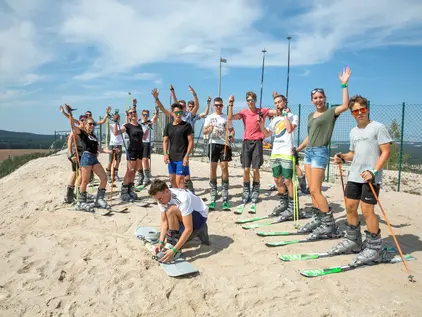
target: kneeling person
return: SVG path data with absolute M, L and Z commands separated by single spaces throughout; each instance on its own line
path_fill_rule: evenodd
M 153 181 L 149 190 L 149 195 L 154 197 L 158 204 L 161 214 L 161 221 L 159 245 L 156 246 L 155 251 L 157 253 L 161 251 L 165 245 L 165 238 L 173 247 L 167 251 L 160 261 L 169 262 L 178 254 L 186 242 L 198 237 L 202 244 L 209 245 L 209 241 L 207 221 L 208 215 L 208 206 L 197 196 L 188 190 L 175 188 L 169 188 L 164 181 L 158 179 Z

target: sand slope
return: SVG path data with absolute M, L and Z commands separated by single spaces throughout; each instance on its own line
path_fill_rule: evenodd
M 418 283 L 410 284 L 402 264 L 368 267 L 345 273 L 307 280 L 298 273 L 299 269 L 319 268 L 348 263 L 352 256 L 288 263 L 284 263 L 277 258 L 280 253 L 324 252 L 339 240 L 317 242 L 268 249 L 263 242 L 295 239 L 287 237 L 261 238 L 235 224 L 235 220 L 249 215 L 237 216 L 230 212 L 214 212 L 210 215 L 209 224 L 212 245 L 198 247 L 194 245 L 185 250 L 185 256 L 202 272 L 197 277 L 185 279 L 170 279 L 133 234 L 139 225 L 159 225 L 159 213 L 156 207 L 146 208 L 129 205 L 129 213 L 102 217 L 74 211 L 62 204 L 65 182 L 71 167 L 64 154 L 31 161 L 12 174 L 0 180 L 0 199 L 2 207 L 0 214 L 0 258 L 0 316 L 284 316 L 420 316 L 422 309 L 422 243 L 419 237 L 422 231 L 421 196 L 393 192 L 381 193 L 382 203 L 388 214 L 403 249 L 419 259 L 408 263 Z M 191 165 L 194 184 L 202 197 L 208 197 L 208 164 L 192 160 Z M 337 212 L 336 217 L 341 224 L 345 218 L 341 190 L 338 185 L 324 184 L 326 194 Z M 230 182 L 231 203 L 234 207 L 240 200 L 242 170 L 232 168 Z M 260 202 L 257 215 L 266 215 L 276 203 L 275 192 Z M 152 172 L 165 178 L 167 171 L 160 156 L 154 154 Z M 262 230 L 293 230 L 292 223 L 283 223 Z M 387 242 L 393 243 L 384 221 L 380 227 Z M 266 187 L 271 181 L 270 173 L 263 173 L 262 187 Z M 302 207 L 310 202 L 310 198 L 306 196 L 300 198 Z M 100 158 L 105 163 L 106 156 Z

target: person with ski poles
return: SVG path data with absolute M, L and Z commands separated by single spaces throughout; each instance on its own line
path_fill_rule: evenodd
M 229 112 L 228 116 L 233 120 L 242 120 L 244 125 L 243 141 L 242 144 L 241 160 L 243 171 L 243 182 L 242 205 L 234 212 L 238 213 L 242 213 L 246 204 L 251 200 L 252 204 L 249 209 L 250 213 L 256 213 L 256 203 L 259 196 L 260 186 L 260 174 L 259 170 L 263 163 L 263 143 L 264 135 L 259 125 L 257 119 L 260 116 L 264 122 L 267 116 L 276 116 L 276 111 L 268 108 L 256 108 L 257 95 L 252 91 L 246 92 L 246 100 L 248 108 L 241 110 L 239 113 L 233 114 L 233 104 L 229 104 Z M 250 181 L 250 170 L 252 166 L 253 174 L 252 192 L 251 194 Z
M 275 207 L 270 216 L 279 216 L 279 222 L 293 219 L 294 209 L 293 174 L 294 164 L 294 131 L 298 124 L 298 116 L 292 114 L 286 106 L 286 98 L 282 95 L 276 95 L 274 98 L 274 103 L 277 112 L 277 116 L 273 118 L 269 126 L 265 128 L 263 119 L 258 116 L 257 120 L 265 138 L 274 136 L 271 155 L 272 165 L 272 171 L 274 179 L 280 198 L 279 205 Z M 288 192 L 286 192 L 286 186 Z
M 65 203 L 70 204 L 74 202 L 75 198 L 75 189 L 76 176 L 78 172 L 78 184 L 76 184 L 77 187 L 80 188 L 81 181 L 82 179 L 80 173 L 80 167 L 78 162 L 80 162 L 83 151 L 83 146 L 79 136 L 75 135 L 76 143 L 74 145 L 74 134 L 73 129 L 69 134 L 68 141 L 67 139 L 67 144 L 68 158 L 71 163 L 72 172 L 69 177 L 68 182 L 66 193 L 64 200 Z M 79 122 L 78 126 L 83 127 L 86 119 L 85 115 L 79 115 Z M 64 113 L 64 109 L 61 105 L 60 108 L 61 112 Z M 76 151 L 78 154 L 77 156 Z
M 223 112 L 224 103 L 221 97 L 216 97 L 214 100 L 214 113 L 210 115 L 206 118 L 204 123 L 203 134 L 209 136 L 209 148 L 208 153 L 210 153 L 210 193 L 211 199 L 208 205 L 210 209 L 216 209 L 217 191 L 217 166 L 220 161 L 222 185 L 222 198 L 223 202 L 222 209 L 226 210 L 230 208 L 228 201 L 229 195 L 229 175 L 228 164 L 232 159 L 232 155 L 231 144 L 234 139 L 234 130 L 230 120 Z M 229 104 L 235 103 L 233 94 L 229 99 Z
M 122 134 L 114 135 L 114 131 L 116 123 L 114 121 L 109 123 L 110 139 L 109 144 L 109 148 L 112 152 L 109 156 L 108 164 L 106 168 L 106 173 L 108 177 L 108 183 L 112 183 L 117 180 L 120 181 L 118 174 L 119 167 L 121 160 L 122 152 L 122 148 L 124 140 Z M 117 113 L 115 113 L 115 117 L 119 121 L 121 116 Z M 113 173 L 114 179 L 112 179 L 112 167 L 113 169 Z
M 314 219 L 306 224 L 297 231 L 301 233 L 309 233 L 308 239 L 313 240 L 324 238 L 338 237 L 340 234 L 333 215 L 331 207 L 329 207 L 327 199 L 323 196 L 321 188 L 329 158 L 329 153 L 328 148 L 337 119 L 341 114 L 349 109 L 349 105 L 348 82 L 352 71 L 347 66 L 339 76 L 342 90 L 342 105 L 335 107 L 327 108 L 326 103 L 326 96 L 323 88 L 316 88 L 311 91 L 311 101 L 316 106 L 316 111 L 308 115 L 308 135 L 297 149 L 298 152 L 305 149 L 305 156 L 304 165 L 313 204 L 313 215 Z
M 129 122 L 121 126 L 120 126 L 117 114 L 112 118 L 116 123 L 114 126 L 114 135 L 117 136 L 126 132 L 129 137 L 129 144 L 126 150 L 127 164 L 127 168 L 121 189 L 121 200 L 127 202 L 131 202 L 138 199 L 138 197 L 134 189 L 134 180 L 136 175 L 136 171 L 140 169 L 142 165 L 143 151 L 143 128 L 138 122 L 137 112 L 134 107 L 127 111 Z M 124 139 L 122 144 L 125 146 Z
M 111 151 L 100 148 L 97 138 L 94 133 L 95 127 L 94 120 L 88 117 L 85 121 L 85 125 L 78 127 L 74 125 L 72 127 L 73 133 L 79 136 L 82 144 L 83 150 L 80 161 L 82 181 L 80 187 L 79 204 L 77 208 L 84 211 L 93 212 L 93 209 L 91 205 L 87 203 L 87 194 L 86 189 L 90 179 L 91 173 L 95 173 L 100 179 L 100 183 L 98 189 L 96 198 L 94 203 L 94 207 L 98 207 L 106 209 L 110 209 L 110 207 L 107 203 L 104 198 L 106 190 L 107 178 L 105 171 L 103 167 L 98 160 L 98 153 L 110 153 Z M 68 112 L 72 111 L 71 107 L 66 104 L 65 107 Z M 63 110 L 62 114 L 66 114 Z M 65 116 L 69 118 L 69 115 Z
M 348 106 L 357 124 L 350 132 L 350 145 L 348 153 L 337 153 L 334 157 L 334 162 L 340 164 L 347 161 L 351 163 L 345 191 L 346 201 L 347 220 L 345 224 L 346 228 L 346 234 L 344 240 L 327 252 L 331 254 L 358 253 L 352 264 L 357 266 L 374 262 L 381 262 L 383 258 L 383 249 L 378 217 L 375 215 L 374 208 L 377 203 L 368 183 L 371 183 L 378 197 L 382 181 L 383 167 L 390 157 L 391 147 L 393 140 L 385 125 L 369 118 L 368 100 L 360 95 L 351 97 Z M 361 226 L 358 215 L 359 204 L 367 226 L 365 231 L 366 239 L 364 243 L 362 241 Z
M 148 186 L 151 182 L 151 176 L 150 163 L 149 161 L 151 157 L 151 136 L 152 126 L 156 121 L 158 117 L 158 109 L 157 107 L 151 120 L 149 118 L 149 114 L 150 114 L 148 109 L 144 109 L 142 112 L 142 118 L 138 120 L 142 127 L 144 132 L 143 139 L 143 152 L 142 167 L 138 170 L 139 176 L 137 186 L 144 186 L 142 187 Z

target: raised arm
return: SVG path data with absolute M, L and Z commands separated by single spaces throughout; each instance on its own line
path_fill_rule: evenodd
M 231 97 L 230 95 L 229 101 L 228 116 L 229 120 L 240 120 L 242 118 L 240 114 L 239 113 L 235 114 L 233 114 L 234 98 L 233 94 Z M 230 102 L 230 98 L 232 98 L 233 96 L 233 102 Z
M 111 107 L 110 106 L 106 108 L 106 113 L 103 119 L 97 122 L 97 125 L 101 125 L 105 123 L 108 119 L 110 111 L 111 111 Z
M 118 134 L 122 134 L 127 131 L 125 125 L 121 126 L 120 127 L 120 132 L 118 128 L 119 124 L 118 114 L 115 114 L 113 117 L 113 121 L 115 122 L 113 130 L 113 134 L 116 136 L 120 135 Z
M 199 108 L 199 101 L 196 93 L 194 89 L 189 85 L 189 90 L 193 96 L 194 100 L 194 106 L 191 112 L 193 116 L 195 116 Z
M 348 85 L 347 85 L 351 74 L 351 70 L 348 66 L 347 69 L 346 67 L 340 75 L 339 73 L 339 78 L 342 84 L 342 105 L 335 108 L 335 113 L 337 116 L 349 109 L 348 108 L 349 100 Z
M 211 96 L 209 96 L 207 100 L 207 105 L 205 111 L 199 115 L 199 119 L 200 117 L 201 119 L 206 117 L 208 115 L 211 101 Z
M 157 107 L 169 118 L 170 118 L 172 114 L 166 109 L 165 108 L 162 104 L 159 99 L 159 90 L 156 88 L 154 88 L 151 93 L 155 100 L 156 107 Z
M 63 107 L 64 106 L 60 106 L 60 110 L 63 115 L 64 115 L 68 120 L 70 116 L 68 116 L 70 115 L 66 113 Z M 72 125 L 79 125 L 79 121 L 76 119 L 72 117 Z
M 172 98 L 174 103 L 176 103 L 178 101 L 175 93 L 174 87 L 171 85 L 170 86 L 170 92 L 171 98 Z
M 151 121 L 153 124 L 157 121 L 158 117 L 159 110 L 157 107 L 151 120 Z

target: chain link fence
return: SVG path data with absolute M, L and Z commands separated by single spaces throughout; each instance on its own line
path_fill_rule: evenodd
M 418 128 L 422 121 L 421 104 L 374 105 L 369 102 L 370 114 L 370 119 L 381 123 L 387 126 L 394 141 L 391 148 L 391 156 L 384 168 L 383 185 L 384 190 L 400 191 L 415 194 L 422 195 L 422 129 Z M 329 149 L 331 160 L 337 152 L 345 153 L 349 151 L 349 134 L 352 128 L 356 126 L 356 121 L 348 110 L 339 116 L 335 125 Z M 303 142 L 307 134 L 307 125 L 308 117 L 315 109 L 314 105 L 289 104 L 292 113 L 298 115 L 299 121 L 295 134 L 296 146 Z M 163 112 L 159 112 L 158 119 L 152 128 L 152 152 L 159 154 L 163 153 L 162 144 L 164 128 L 169 121 Z M 196 121 L 194 141 L 195 145 L 193 157 L 207 162 L 207 149 L 206 145 L 208 141 L 202 134 L 204 119 Z M 233 159 L 232 166 L 240 166 L 240 154 L 242 147 L 243 123 L 240 119 L 232 122 L 235 132 L 235 141 L 233 145 Z M 326 170 L 326 182 L 339 183 L 340 179 L 338 166 L 330 162 Z M 271 171 L 271 164 L 269 158 L 271 151 L 270 145 L 273 140 L 266 138 L 264 149 L 264 164 L 261 168 L 266 171 Z M 95 132 L 103 148 L 108 140 L 106 124 L 96 127 Z M 51 146 L 58 150 L 57 146 L 66 147 L 62 140 L 67 138 L 69 131 L 55 131 L 57 141 Z M 345 163 L 343 167 L 343 174 L 346 182 L 350 163 Z M 300 153 L 300 165 L 303 170 L 303 153 Z M 237 108 L 233 112 L 237 112 L 241 109 Z M 125 134 L 126 143 L 129 139 Z M 266 119 L 266 126 L 270 122 Z M 331 107 L 338 105 L 327 105 Z

